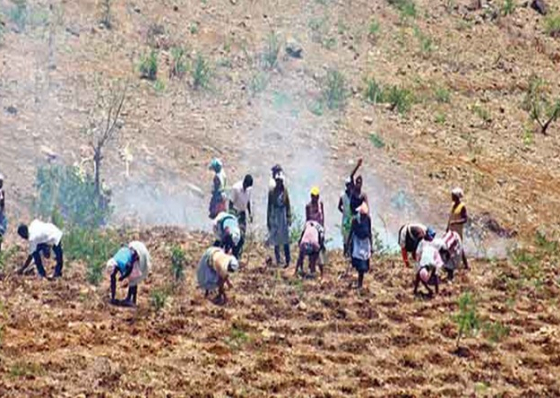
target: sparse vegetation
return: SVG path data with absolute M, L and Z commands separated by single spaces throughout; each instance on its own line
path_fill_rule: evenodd
M 225 340 L 228 345 L 233 349 L 237 350 L 242 348 L 246 344 L 250 341 L 250 338 L 246 332 L 242 329 L 237 326 L 233 325 L 231 329 L 230 334 Z
M 383 94 L 381 86 L 377 83 L 375 79 L 369 78 L 365 80 L 366 86 L 364 90 L 364 96 L 367 101 L 371 103 L 375 104 L 379 102 L 383 102 Z
M 560 98 L 552 100 L 547 94 L 545 81 L 533 75 L 529 80 L 528 90 L 523 103 L 523 107 L 530 115 L 531 119 L 539 124 L 541 133 L 546 135 L 549 127 L 554 122 L 560 117 Z
M 324 83 L 323 82 L 322 99 L 329 110 L 332 110 L 344 108 L 348 92 L 344 76 L 337 70 L 328 70 Z
M 380 29 L 380 24 L 377 20 L 373 19 L 370 23 L 368 29 L 368 34 L 371 39 L 376 39 L 379 33 Z
M 190 33 L 193 35 L 197 34 L 199 31 L 199 24 L 198 22 L 194 22 L 190 24 L 189 29 Z
M 272 31 L 268 36 L 265 49 L 262 55 L 263 63 L 265 68 L 270 69 L 274 69 L 277 65 L 281 46 L 281 42 L 278 35 Z
M 412 92 L 408 89 L 397 86 L 391 86 L 388 90 L 384 91 L 384 102 L 390 104 L 390 109 L 393 111 L 397 111 L 401 114 L 405 114 L 409 112 L 414 102 L 414 96 Z
M 264 91 L 266 88 L 268 84 L 268 78 L 267 74 L 261 71 L 260 71 L 253 75 L 250 82 L 249 83 L 249 88 L 252 95 L 255 95 Z
M 371 142 L 376 148 L 381 149 L 385 147 L 385 143 L 383 139 L 376 133 L 371 133 L 369 137 Z
M 155 81 L 154 86 L 154 90 L 158 93 L 163 93 L 165 90 L 165 83 L 161 80 L 159 79 Z
M 293 244 L 298 242 L 303 232 L 304 226 L 304 220 L 299 214 L 292 209 L 292 223 L 290 227 L 290 243 Z
M 551 14 L 546 17 L 544 22 L 545 24 L 545 31 L 549 36 L 557 38 L 560 37 L 560 14 Z
M 438 124 L 445 124 L 446 122 L 446 115 L 442 113 L 437 113 L 434 121 Z
M 409 18 L 415 18 L 417 14 L 417 9 L 414 0 L 388 0 L 388 3 L 394 7 L 400 12 L 401 20 L 405 20 Z
M 157 314 L 165 307 L 169 297 L 169 292 L 167 288 L 153 288 L 150 293 L 150 304 Z
M 18 32 L 24 32 L 28 19 L 28 7 L 27 0 L 12 0 L 13 6 L 9 9 L 8 13 L 8 17 L 12 23 L 14 23 L 17 28 Z
M 483 326 L 483 333 L 492 343 L 496 343 L 501 342 L 504 338 L 508 336 L 510 332 L 510 328 L 506 326 L 500 322 L 485 322 Z
M 191 69 L 192 85 L 195 90 L 202 89 L 209 89 L 212 75 L 212 72 L 209 61 L 208 61 L 200 54 L 198 54 Z
M 513 14 L 516 8 L 515 0 L 504 0 L 501 11 L 503 16 L 505 16 Z
M 459 312 L 453 317 L 458 329 L 456 344 L 459 349 L 461 340 L 463 337 L 475 335 L 478 332 L 480 323 L 478 318 L 476 301 L 470 292 L 465 292 L 458 299 Z
M 450 101 L 450 93 L 448 89 L 444 87 L 437 87 L 434 91 L 434 95 L 437 102 L 442 103 L 449 103 Z
M 431 37 L 425 34 L 417 27 L 414 28 L 415 35 L 419 42 L 420 52 L 423 56 L 426 56 L 430 54 L 433 50 L 433 41 Z
M 488 109 L 479 104 L 475 104 L 472 109 L 475 115 L 477 115 L 484 123 L 488 124 L 492 122 L 492 118 L 490 113 Z
M 182 247 L 178 245 L 174 245 L 171 249 L 171 268 L 173 279 L 176 284 L 181 283 L 184 279 L 184 275 L 186 264 L 186 256 L 185 252 Z
M 140 73 L 142 78 L 153 81 L 155 81 L 157 77 L 158 67 L 158 54 L 156 50 L 152 49 L 149 53 L 143 56 L 140 63 L 139 68 Z

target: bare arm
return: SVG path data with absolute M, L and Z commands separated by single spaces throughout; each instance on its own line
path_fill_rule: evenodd
M 19 269 L 17 273 L 19 274 L 23 274 L 26 269 L 30 264 L 33 258 L 33 255 L 29 255 L 26 260 L 23 266 Z
M 350 177 L 352 181 L 353 184 L 354 180 L 355 175 L 361 166 L 363 162 L 364 161 L 360 158 L 357 163 L 357 164 L 353 170 L 350 175 Z

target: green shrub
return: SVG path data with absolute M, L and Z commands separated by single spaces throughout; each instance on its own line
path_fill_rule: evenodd
M 446 120 L 446 115 L 442 113 L 437 113 L 435 117 L 435 122 L 438 124 L 445 124 Z
M 379 135 L 375 133 L 371 133 L 369 137 L 372 143 L 376 148 L 380 149 L 386 146 L 383 140 Z
M 532 120 L 537 122 L 539 125 L 543 134 L 547 134 L 547 131 L 551 124 L 557 120 L 560 116 L 560 98 L 554 100 L 548 96 L 546 88 L 546 82 L 542 79 L 532 74 L 529 79 L 528 89 L 522 104 L 523 109 L 528 112 Z
M 412 0 L 388 0 L 389 4 L 398 9 L 402 19 L 411 18 L 415 18 L 417 14 L 416 3 Z
M 171 77 L 176 77 L 180 79 L 184 77 L 188 70 L 186 60 L 186 51 L 181 47 L 174 47 L 171 49 L 172 63 L 170 73 Z
M 545 32 L 552 37 L 560 37 L 560 15 L 558 14 L 553 14 L 555 15 L 550 15 L 545 18 Z
M 199 31 L 199 24 L 198 22 L 194 22 L 190 24 L 189 29 L 190 33 L 194 35 L 198 33 Z
M 250 82 L 249 83 L 249 89 L 252 95 L 255 95 L 264 91 L 266 88 L 268 84 L 269 79 L 266 73 L 260 71 L 253 75 Z
M 426 55 L 427 55 L 433 51 L 433 41 L 430 36 L 427 35 L 422 32 L 421 31 L 418 27 L 415 27 L 414 31 L 416 36 L 419 41 L 421 54 Z
M 103 272 L 107 261 L 120 247 L 117 237 L 108 231 L 101 232 L 93 229 L 73 228 L 66 232 L 63 238 L 63 243 L 66 257 L 69 262 L 76 261 L 81 261 L 85 263 L 86 267 L 86 278 L 88 282 L 94 285 L 99 285 L 103 278 Z
M 13 246 L 9 248 L 11 249 L 0 251 L 0 273 L 2 273 L 7 265 L 11 262 L 15 255 L 17 254 L 18 250 L 17 246 Z M 1 244 L 2 237 L 0 237 L 0 242 Z
M 191 69 L 192 83 L 194 90 L 203 89 L 209 89 L 212 73 L 211 68 L 209 63 L 202 55 L 198 54 Z
M 150 293 L 150 303 L 156 312 L 157 313 L 161 311 L 165 306 L 167 302 L 169 295 L 169 290 L 166 288 L 154 288 Z
M 145 55 L 142 59 L 140 63 L 139 70 L 142 78 L 149 79 L 147 80 L 155 81 L 157 77 L 158 65 L 158 55 L 156 50 L 151 50 L 149 54 Z
M 234 325 L 233 325 L 229 336 L 225 340 L 226 344 L 232 348 L 237 350 L 241 348 L 250 341 L 249 335 L 242 329 Z
M 450 101 L 450 93 L 448 89 L 444 87 L 437 87 L 434 92 L 435 98 L 437 102 L 442 103 L 449 103 Z
M 492 122 L 492 118 L 490 112 L 485 108 L 477 104 L 473 107 L 473 111 L 483 122 L 488 123 Z
M 500 322 L 486 322 L 483 327 L 483 331 L 487 338 L 493 343 L 497 343 L 501 341 L 510 334 L 510 328 L 506 326 Z
M 345 105 L 346 100 L 348 93 L 344 76 L 337 70 L 328 70 L 322 93 L 322 99 L 327 107 L 332 110 L 337 109 L 342 109 Z
M 322 116 L 324 113 L 324 106 L 323 101 L 319 100 L 314 100 L 316 101 L 312 101 L 308 104 L 308 108 L 310 112 L 317 116 Z
M 182 247 L 178 245 L 174 245 L 171 249 L 171 269 L 173 278 L 176 284 L 184 280 L 184 274 L 186 263 L 186 256 L 185 252 Z
M 17 29 L 21 32 L 25 29 L 28 19 L 28 8 L 26 0 L 11 0 L 14 4 L 12 8 L 8 12 L 8 18 L 16 25 Z
M 269 69 L 273 69 L 277 66 L 281 44 L 278 35 L 273 32 L 268 35 L 266 46 L 264 51 L 262 55 L 262 58 L 265 68 Z
M 384 102 L 390 104 L 390 110 L 397 110 L 401 114 L 405 114 L 409 112 L 411 108 L 414 101 L 414 97 L 411 91 L 407 89 L 396 86 L 393 86 L 388 89 L 383 91 Z
M 457 348 L 459 348 L 461 339 L 466 336 L 473 336 L 478 332 L 480 321 L 477 312 L 477 305 L 473 297 L 470 292 L 465 292 L 458 298 L 459 312 L 454 316 L 454 320 L 458 328 L 458 334 L 456 342 Z
M 110 204 L 110 192 L 103 190 L 97 198 L 94 179 L 90 174 L 81 172 L 76 167 L 51 164 L 51 165 L 38 167 L 35 184 L 37 191 L 37 196 L 35 202 L 35 211 L 45 219 L 56 213 L 66 223 L 72 226 L 79 226 L 83 228 L 94 228 L 106 224 L 112 212 Z
M 501 11 L 502 11 L 502 15 L 506 16 L 509 15 L 513 14 L 516 8 L 516 5 L 514 0 L 504 0 Z
M 367 101 L 371 103 L 375 104 L 379 102 L 383 102 L 383 94 L 381 86 L 372 78 L 366 80 L 366 86 L 364 90 L 364 96 Z
M 370 23 L 368 29 L 368 33 L 371 38 L 376 38 L 379 33 L 380 29 L 380 24 L 377 20 L 373 19 Z
M 292 223 L 290 227 L 290 243 L 293 244 L 298 242 L 303 232 L 304 226 L 304 221 L 302 217 L 296 212 L 292 209 Z

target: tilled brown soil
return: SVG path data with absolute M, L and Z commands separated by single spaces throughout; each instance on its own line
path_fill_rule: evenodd
M 560 396 L 560 341 L 557 310 L 558 282 L 546 265 L 542 286 L 523 284 L 514 289 L 515 282 L 522 280 L 517 268 L 506 262 L 473 262 L 471 272 L 460 271 L 454 283 L 442 285 L 440 295 L 430 300 L 412 296 L 412 271 L 395 258 L 374 259 L 373 271 L 366 276 L 366 288 L 361 292 L 349 288 L 350 279 L 339 278 L 346 265 L 338 253 L 331 254 L 327 274 L 323 280 L 301 280 L 292 276 L 293 268 L 285 271 L 265 267 L 266 250 L 256 245 L 249 246 L 246 265 L 234 278 L 227 305 L 218 307 L 196 289 L 194 261 L 190 261 L 185 282 L 171 294 L 164 309 L 157 314 L 149 302 L 149 291 L 171 284 L 167 242 L 178 241 L 195 261 L 205 247 L 205 238 L 163 230 L 140 234 L 154 253 L 154 273 L 139 292 L 139 309 L 131 310 L 111 307 L 107 302 L 108 280 L 99 289 L 88 285 L 84 279 L 85 270 L 80 264 L 70 264 L 63 281 L 42 283 L 30 276 L 18 277 L 6 274 L 0 283 L 2 299 L 2 348 L 0 352 L 0 395 L 8 397 L 33 396 L 214 396 L 218 397 L 307 396 L 327 397 L 344 396 Z M 510 329 L 509 335 L 494 343 L 484 331 L 461 342 L 461 351 L 456 350 L 457 327 L 451 316 L 457 312 L 457 297 L 466 290 L 474 293 L 481 322 L 499 322 Z

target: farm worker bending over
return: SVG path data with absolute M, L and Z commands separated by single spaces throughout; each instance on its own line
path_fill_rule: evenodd
M 306 223 L 298 244 L 299 248 L 299 255 L 296 266 L 295 275 L 299 272 L 303 275 L 303 264 L 306 256 L 309 256 L 309 265 L 311 276 L 314 276 L 316 271 L 315 266 L 319 258 L 321 249 L 324 245 L 324 229 L 318 222 L 312 221 L 307 221 Z M 321 276 L 323 275 L 323 267 L 319 260 L 319 264 Z
M 448 231 L 442 238 L 434 239 L 434 244 L 438 249 L 444 265 L 443 266 L 447 273 L 448 280 L 453 280 L 454 272 L 458 268 L 461 261 L 462 261 L 466 269 L 470 269 L 465 255 L 461 238 L 457 232 L 452 231 Z
M 239 263 L 234 256 L 226 254 L 221 248 L 213 247 L 206 250 L 199 263 L 197 273 L 198 284 L 201 289 L 205 290 L 205 296 L 207 297 L 210 291 L 218 289 L 217 301 L 225 303 L 227 299 L 225 292 L 226 283 L 230 289 L 233 286 L 229 280 L 229 274 L 237 271 L 239 267 Z
M 208 168 L 215 173 L 213 180 L 212 189 L 212 194 L 209 206 L 209 216 L 212 220 L 221 212 L 226 210 L 227 199 L 226 190 L 227 181 L 225 173 L 223 169 L 222 163 L 219 159 L 213 158 Z
M 443 266 L 443 262 L 439 253 L 438 247 L 433 243 L 436 233 L 432 228 L 427 228 L 427 230 L 423 240 L 419 244 L 416 253 L 417 261 L 415 267 L 414 295 L 418 294 L 418 289 L 420 282 L 427 290 L 429 295 L 432 295 L 433 293 L 429 286 L 432 281 L 435 285 L 435 289 L 436 295 L 439 291 L 439 283 L 437 275 L 437 271 Z
M 464 239 L 463 234 L 464 227 L 467 222 L 468 218 L 467 211 L 466 207 L 462 200 L 464 194 L 462 188 L 454 188 L 451 193 L 453 203 L 448 222 L 447 231 L 454 231 L 458 233 L 462 240 Z
M 51 223 L 45 223 L 38 220 L 33 220 L 29 226 L 22 224 L 18 227 L 18 235 L 22 238 L 29 241 L 29 255 L 25 263 L 18 273 L 22 275 L 33 259 L 39 275 L 42 279 L 47 276 L 42 262 L 41 253 L 48 259 L 50 257 L 50 252 L 51 246 L 55 255 L 56 261 L 56 265 L 53 278 L 58 278 L 62 276 L 63 260 L 63 251 L 61 242 L 63 234 L 61 230 Z
M 306 221 L 313 221 L 319 224 L 323 229 L 322 234 L 324 237 L 324 233 L 325 223 L 324 224 L 325 217 L 324 206 L 322 201 L 320 201 L 320 192 L 319 188 L 315 186 L 311 190 L 310 194 L 311 198 L 310 202 L 306 206 Z M 321 277 L 323 274 L 323 270 L 325 262 L 325 247 L 323 241 L 320 248 L 319 256 L 318 260 L 321 273 Z
M 7 230 L 7 220 L 5 216 L 5 193 L 3 187 L 4 178 L 2 174 L 0 174 L 0 253 L 1 251 L 2 241 L 5 234 Z
M 253 186 L 253 177 L 250 175 L 246 175 L 243 180 L 234 184 L 231 190 L 231 196 L 229 205 L 229 209 L 231 213 L 237 216 L 242 235 L 245 237 L 247 225 L 247 221 L 252 222 L 251 197 Z
M 241 252 L 244 242 L 237 218 L 233 215 L 225 212 L 220 212 L 214 220 L 214 231 L 216 239 L 214 246 L 223 248 L 226 253 L 233 254 L 237 259 Z
M 111 304 L 131 307 L 136 305 L 137 299 L 138 284 L 148 276 L 151 266 L 151 262 L 149 253 L 145 245 L 141 242 L 137 241 L 133 241 L 127 246 L 121 248 L 107 263 L 107 270 L 110 274 L 111 278 Z M 124 288 L 128 286 L 128 293 L 126 299 L 122 301 L 116 299 L 117 274 L 120 274 L 119 280 Z
M 361 288 L 363 285 L 364 274 L 370 270 L 370 260 L 373 249 L 372 239 L 371 220 L 369 213 L 369 208 L 366 201 L 357 208 L 357 215 L 353 219 L 347 247 L 351 251 L 352 265 L 358 272 L 358 282 L 357 287 Z
M 267 218 L 268 238 L 268 243 L 274 247 L 275 256 L 277 265 L 280 266 L 281 262 L 280 251 L 280 247 L 283 246 L 286 264 L 285 268 L 289 267 L 291 261 L 290 250 L 290 228 L 292 220 L 291 205 L 288 190 L 285 185 L 285 178 L 282 171 L 278 171 L 273 168 L 274 186 L 270 188 L 268 198 Z
M 400 228 L 398 236 L 398 241 L 401 248 L 401 252 L 403 260 L 406 266 L 410 266 L 408 255 L 411 252 L 413 260 L 417 261 L 416 255 L 416 251 L 419 244 L 425 236 L 427 228 L 421 224 L 405 224 Z
M 342 215 L 341 228 L 342 237 L 343 241 L 343 249 L 344 253 L 347 253 L 347 243 L 350 232 L 352 220 L 352 211 L 350 203 L 352 192 L 352 179 L 348 177 L 345 183 L 345 190 L 341 196 L 339 200 L 338 209 Z

